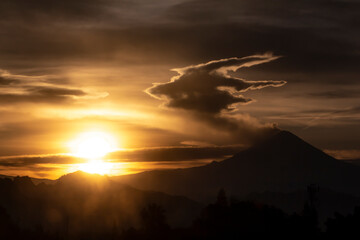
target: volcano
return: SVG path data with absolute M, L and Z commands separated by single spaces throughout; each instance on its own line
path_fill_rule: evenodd
M 272 192 L 281 192 L 286 193 L 306 189 L 311 183 L 333 191 L 360 196 L 360 167 L 338 160 L 326 154 L 290 132 L 286 131 L 279 132 L 247 149 L 236 154 L 232 157 L 220 162 L 214 162 L 204 166 L 186 169 L 164 170 L 159 170 L 118 177 L 117 180 L 140 189 L 150 190 L 186 196 L 201 201 L 213 199 L 217 192 L 222 188 L 232 196 L 245 196 L 253 193 Z

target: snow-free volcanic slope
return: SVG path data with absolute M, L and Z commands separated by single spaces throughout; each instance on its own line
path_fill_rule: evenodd
M 187 169 L 167 170 L 151 171 L 133 175 L 119 177 L 118 179 L 123 182 L 142 189 L 161 191 L 167 193 L 183 195 L 199 200 L 204 200 L 211 199 L 217 192 L 220 188 L 224 188 L 229 194 L 237 196 L 244 196 L 251 193 L 257 192 L 259 193 L 267 191 L 282 192 L 288 192 L 306 189 L 309 184 L 317 184 L 321 188 L 331 189 L 335 191 L 359 195 L 360 191 L 359 185 L 360 179 L 360 168 L 356 166 L 337 160 L 318 149 L 307 143 L 295 135 L 287 131 L 280 131 L 271 137 L 237 154 L 230 158 L 218 163 L 215 162 L 205 166 Z

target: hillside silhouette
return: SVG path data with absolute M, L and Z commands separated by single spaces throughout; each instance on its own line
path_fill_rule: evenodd
M 31 185 L 26 177 L 18 180 L 17 186 L 28 183 L 28 190 L 24 190 L 24 186 L 20 187 L 22 194 L 13 189 L 15 196 L 23 200 L 21 208 L 15 203 L 11 206 L 17 208 L 17 214 L 9 205 L 5 208 L 0 206 L 0 239 L 7 239 L 18 240 L 22 239 L 39 240 L 63 240 L 82 239 L 101 240 L 105 239 L 114 240 L 124 240 L 201 239 L 205 240 L 220 239 L 227 239 L 225 240 L 260 237 L 275 237 L 281 239 L 292 239 L 342 237 L 347 236 L 360 237 L 358 226 L 360 222 L 360 211 L 358 207 L 350 214 L 344 215 L 337 213 L 326 221 L 324 228 L 320 228 L 317 209 L 311 201 L 306 201 L 300 213 L 287 214 L 279 208 L 253 201 L 240 201 L 234 198 L 228 198 L 226 193 L 222 188 L 218 193 L 217 198 L 207 205 L 190 220 L 187 227 L 173 227 L 168 224 L 168 213 L 162 205 L 152 203 L 132 213 L 132 218 L 138 218 L 138 225 L 130 226 L 129 215 L 123 215 L 124 211 L 117 211 L 124 203 L 120 202 L 114 205 L 104 206 L 107 201 L 96 203 L 92 201 L 91 210 L 88 203 L 81 197 L 94 198 L 84 193 L 94 188 L 101 188 L 102 180 L 98 179 L 82 192 L 75 187 L 75 195 L 67 196 L 72 199 L 64 202 L 64 196 L 58 195 L 61 201 L 55 209 L 48 198 L 22 198 L 26 192 L 31 193 Z M 7 183 L 1 182 L 1 188 L 14 181 L 7 179 Z M 123 217 L 123 221 L 115 221 L 114 216 L 118 216 L 117 220 Z M 185 210 L 184 206 L 178 204 L 179 209 Z M 49 208 L 44 216 L 44 208 Z M 79 201 L 76 205 L 73 201 Z M 79 184 L 84 188 L 84 184 Z
M 360 196 L 360 167 L 338 160 L 326 154 L 320 150 L 312 146 L 288 131 L 281 131 L 269 138 L 239 153 L 228 159 L 199 167 L 184 169 L 150 171 L 137 174 L 116 177 L 118 181 L 141 189 L 158 191 L 186 196 L 201 201 L 206 201 L 213 198 L 216 191 L 222 187 L 231 195 L 242 197 L 252 193 L 273 192 L 291 192 L 304 189 L 311 184 L 316 184 L 323 188 L 329 189 L 341 193 L 345 193 Z
M 85 173 L 80 171 L 65 175 L 54 181 L 24 177 L 14 177 L 0 176 L 0 239 L 45 239 L 49 240 L 74 239 L 201 239 L 234 239 L 270 236 L 282 238 L 292 238 L 340 236 L 345 231 L 360 237 L 357 227 L 360 222 L 359 212 L 360 194 L 358 185 L 360 178 L 360 167 L 337 160 L 326 154 L 289 132 L 282 131 L 226 160 L 194 168 L 170 170 L 160 170 L 125 176 L 111 177 Z
M 20 177 L 0 179 L 0 205 L 20 229 L 33 230 L 39 229 L 53 236 L 57 236 L 61 238 L 77 239 L 78 236 L 102 236 L 116 230 L 118 232 L 132 227 L 136 228 L 142 225 L 141 211 L 149 205 L 154 204 L 161 206 L 166 213 L 168 224 L 175 227 L 190 225 L 192 219 L 196 217 L 202 206 L 198 203 L 184 197 L 167 195 L 163 193 L 146 191 L 141 191 L 125 185 L 114 182 L 107 177 L 78 172 L 62 176 L 55 184 L 49 185 L 42 183 L 36 185 L 27 177 Z
M 223 188 L 232 196 L 245 200 L 256 201 L 276 206 L 289 213 L 302 211 L 303 205 L 307 198 L 307 186 L 314 184 L 320 188 L 319 197 L 319 218 L 322 223 L 336 211 L 346 215 L 352 212 L 354 207 L 360 205 L 360 167 L 334 158 L 314 147 L 288 131 L 281 131 L 276 134 L 235 155 L 229 159 L 194 168 L 169 170 L 159 170 L 124 176 L 115 177 L 119 182 L 128 184 L 139 189 L 160 191 L 165 193 L 182 195 L 203 202 L 210 202 L 214 197 L 218 189 Z

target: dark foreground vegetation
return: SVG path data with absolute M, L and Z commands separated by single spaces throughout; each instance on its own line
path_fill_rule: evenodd
M 157 203 L 149 203 L 137 211 L 133 211 L 134 218 L 139 220 L 131 226 L 126 224 L 120 225 L 115 222 L 109 222 L 109 218 L 103 216 L 113 214 L 107 206 L 102 206 L 89 210 L 87 217 L 82 219 L 75 215 L 67 213 L 66 204 L 75 204 L 70 199 L 72 195 L 75 201 L 80 199 L 73 191 L 71 196 L 62 196 L 58 195 L 48 196 L 47 201 L 43 199 L 37 199 L 38 195 L 34 194 L 34 189 L 40 188 L 45 194 L 49 194 L 47 188 L 59 188 L 63 185 L 47 186 L 35 186 L 23 179 L 19 187 L 15 181 L 2 179 L 0 183 L 1 197 L 1 202 L 4 206 L 0 207 L 0 239 L 9 239 L 13 240 L 22 239 L 51 240 L 74 239 L 85 240 L 122 239 L 126 240 L 155 239 L 247 239 L 259 237 L 274 237 L 284 239 L 302 239 L 310 237 L 323 238 L 345 237 L 349 235 L 353 238 L 360 237 L 360 208 L 355 208 L 354 212 L 346 216 L 336 213 L 323 224 L 319 224 L 316 207 L 314 193 L 309 187 L 309 199 L 304 205 L 303 212 L 296 214 L 287 214 L 278 208 L 249 201 L 228 200 L 224 190 L 220 190 L 215 203 L 205 206 L 186 227 L 172 227 L 168 224 L 167 213 L 163 206 Z M 52 204 L 52 198 L 61 199 L 61 201 L 47 209 L 53 209 L 48 214 L 46 221 L 42 221 L 45 217 L 43 209 Z M 71 206 L 72 211 L 78 211 L 86 201 L 76 206 Z M 122 223 L 126 223 L 126 219 L 120 218 L 113 218 L 116 222 L 122 219 Z M 89 188 L 93 195 L 97 195 L 96 190 Z M 88 190 L 82 193 L 89 199 Z M 56 193 L 65 194 L 65 190 Z M 114 207 L 115 214 L 120 214 Z M 118 202 L 122 206 L 125 202 Z M 72 187 L 76 189 L 76 184 Z

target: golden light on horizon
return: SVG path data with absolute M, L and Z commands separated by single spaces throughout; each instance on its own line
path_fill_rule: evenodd
M 102 175 L 110 173 L 113 167 L 113 164 L 105 161 L 102 158 L 107 154 L 114 151 L 118 150 L 117 145 L 115 139 L 111 134 L 101 131 L 89 131 L 81 134 L 74 140 L 68 143 L 72 155 L 77 157 L 84 158 L 88 160 L 86 163 L 80 164 L 78 165 L 77 169 L 85 172 L 92 173 L 100 174 Z
M 113 164 L 108 162 L 106 162 L 100 159 L 101 160 L 89 160 L 89 162 L 83 164 L 79 164 L 79 165 L 78 169 L 85 172 L 93 174 L 98 174 L 102 175 L 109 174 L 113 168 Z

